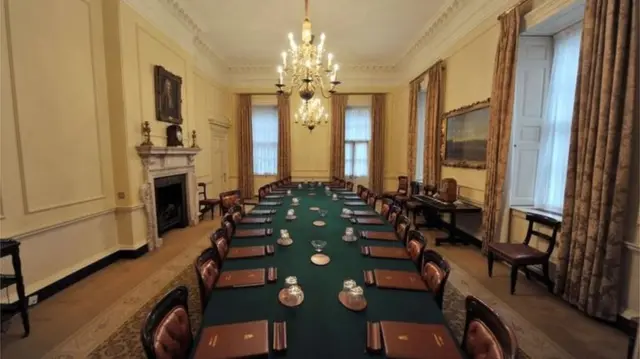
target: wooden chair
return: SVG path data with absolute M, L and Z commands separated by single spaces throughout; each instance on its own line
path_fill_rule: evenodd
M 468 296 L 465 301 L 466 311 L 466 322 L 461 347 L 470 359 L 483 358 L 492 358 L 513 359 L 517 358 L 518 343 L 515 335 L 512 329 L 502 320 L 498 314 L 483 302 L 474 296 Z
M 204 249 L 195 261 L 194 266 L 198 283 L 202 313 L 204 314 L 208 301 L 220 274 L 220 266 L 221 262 L 217 253 L 215 247 Z
M 398 187 L 396 191 L 383 192 L 382 197 L 387 198 L 393 199 L 393 200 L 401 202 L 408 199 L 409 180 L 407 176 L 398 176 Z M 401 197 L 399 200 L 395 197 Z
M 364 189 L 364 186 L 363 186 L 359 184 L 356 187 L 356 194 L 357 196 L 362 198 L 361 196 Z
M 229 250 L 231 239 L 227 234 L 226 228 L 219 228 L 211 234 L 209 238 L 211 243 L 211 247 L 216 249 L 217 258 L 215 258 L 220 267 L 222 266 L 223 262 L 227 255 Z
M 223 192 L 219 194 L 220 204 L 220 215 L 224 215 L 232 206 L 237 204 L 242 205 L 243 201 L 242 202 L 241 193 L 239 189 Z
M 394 228 L 395 229 L 398 225 L 400 218 L 399 218 L 401 214 L 401 208 L 395 205 L 391 207 L 391 208 L 388 215 L 387 220 Z M 408 219 L 407 217 L 407 221 L 409 221 Z
M 552 218 L 538 214 L 528 213 L 526 218 L 529 222 L 528 230 L 523 243 L 490 243 L 488 247 L 488 273 L 490 278 L 492 275 L 494 258 L 497 257 L 503 260 L 511 265 L 510 282 L 510 293 L 514 295 L 516 286 L 518 267 L 524 267 L 525 274 L 529 280 L 530 276 L 527 266 L 532 265 L 542 265 L 544 279 L 549 291 L 553 292 L 553 285 L 549 275 L 549 260 L 555 246 L 557 233 L 561 226 L 560 222 Z M 529 246 L 530 241 L 532 236 L 548 240 L 548 246 L 545 252 Z M 553 234 L 549 235 L 540 232 L 534 228 L 534 224 L 550 228 Z
M 381 202 L 380 215 L 386 219 L 388 219 L 390 211 L 394 204 L 394 203 L 391 199 L 385 198 L 381 200 Z
M 378 197 L 374 192 L 370 191 L 369 190 L 368 195 L 366 201 L 369 206 L 375 211 L 375 208 L 377 203 Z
M 231 214 L 227 213 L 222 218 L 221 223 L 221 227 L 225 230 L 225 234 L 228 239 L 230 244 L 231 242 L 236 229 L 236 223 L 234 222 Z
M 423 253 L 425 249 L 426 245 L 425 241 L 422 235 L 419 231 L 415 230 L 410 230 L 406 238 L 405 247 L 411 259 L 415 264 L 417 269 L 420 269 Z
M 157 303 L 148 315 L 143 324 L 141 330 L 141 338 L 143 349 L 148 359 L 161 359 L 165 358 L 180 359 L 185 359 L 189 356 L 193 343 L 191 328 L 188 311 L 188 289 L 184 286 L 179 286 L 168 293 Z
M 399 241 L 405 245 L 406 245 L 407 237 L 409 233 L 410 228 L 410 224 L 411 224 L 407 216 L 401 215 L 399 215 L 395 224 L 394 225 L 394 229 L 398 238 Z
M 268 195 L 268 191 L 266 186 L 263 186 L 259 188 L 258 193 L 258 200 L 260 201 L 264 200 L 267 195 Z
M 354 187 L 354 183 L 350 181 L 346 182 L 346 189 L 351 192 L 353 192 Z
M 362 191 L 361 192 L 360 197 L 364 202 L 368 201 L 369 193 L 370 195 L 370 190 L 365 187 L 364 186 Z
M 425 283 L 434 296 L 434 298 L 439 308 L 442 309 L 444 292 L 445 287 L 451 269 L 449 263 L 436 251 L 429 249 L 424 250 L 421 265 L 421 275 Z
M 221 201 L 219 199 L 209 198 L 207 197 L 206 183 L 200 181 L 198 184 L 199 189 L 198 193 L 199 199 L 199 210 L 200 214 L 199 216 L 200 220 L 203 220 L 206 213 L 209 212 L 211 213 L 211 218 L 214 218 L 215 209 Z

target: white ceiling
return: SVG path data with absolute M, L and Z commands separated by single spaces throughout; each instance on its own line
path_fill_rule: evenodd
M 310 0 L 310 15 L 314 34 L 326 33 L 326 48 L 336 56 L 338 63 L 345 65 L 368 65 L 391 66 L 396 65 L 423 34 L 429 24 L 448 0 Z M 200 35 L 229 67 L 250 66 L 275 66 L 280 62 L 279 53 L 287 48 L 287 33 L 292 32 L 299 43 L 302 22 L 304 17 L 304 0 L 181 0 L 181 4 L 202 31 Z

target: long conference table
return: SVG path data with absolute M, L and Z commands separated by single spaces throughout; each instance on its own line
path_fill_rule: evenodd
M 267 283 L 263 286 L 231 289 L 214 289 L 204 313 L 201 326 L 195 339 L 191 357 L 193 358 L 203 327 L 260 320 L 269 320 L 270 348 L 273 340 L 272 325 L 273 321 L 287 321 L 287 350 L 283 353 L 270 352 L 269 357 L 324 358 L 384 357 L 384 350 L 379 354 L 373 355 L 366 352 L 366 322 L 386 320 L 431 324 L 445 324 L 444 316 L 429 292 L 386 289 L 365 286 L 363 270 L 383 269 L 417 271 L 411 260 L 381 259 L 366 257 L 361 254 L 360 247 L 366 245 L 401 247 L 401 242 L 380 241 L 361 239 L 355 242 L 346 242 L 341 239 L 346 227 L 353 227 L 356 233 L 360 230 L 383 231 L 393 231 L 392 225 L 355 225 L 340 216 L 345 200 L 335 201 L 325 194 L 324 188 L 292 189 L 292 195 L 279 199 L 268 199 L 264 201 L 283 201 L 279 207 L 257 205 L 256 209 L 276 209 L 272 223 L 260 225 L 239 225 L 238 229 L 263 228 L 273 228 L 273 236 L 257 238 L 233 238 L 231 247 L 250 246 L 272 244 L 276 247 L 274 255 L 248 259 L 229 259 L 224 262 L 223 271 L 260 268 L 277 267 L 277 283 Z M 346 278 L 354 279 L 363 289 L 368 305 L 363 312 L 353 312 L 343 306 L 337 298 Z M 284 278 L 295 275 L 304 293 L 304 301 L 300 306 L 293 308 L 283 306 L 278 300 L 278 293 L 284 286 Z M 315 239 L 326 240 L 327 244 L 323 251 L 331 260 L 325 267 L 312 264 L 309 258 L 316 253 L 309 242 Z M 281 229 L 287 229 L 294 243 L 287 247 L 276 245 Z M 291 222 L 284 219 L 289 208 L 295 209 L 297 218 Z M 318 212 L 308 209 L 313 206 L 328 210 L 327 217 L 321 218 Z M 324 220 L 327 224 L 323 227 L 316 227 L 311 223 L 316 220 Z M 291 197 L 299 197 L 299 206 L 291 206 Z M 351 209 L 362 210 L 371 208 L 367 206 L 351 207 Z

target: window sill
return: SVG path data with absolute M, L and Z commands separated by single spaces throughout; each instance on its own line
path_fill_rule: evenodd
M 254 174 L 254 177 L 273 177 L 277 176 L 277 174 Z
M 524 214 L 530 213 L 537 214 L 549 217 L 562 223 L 562 214 L 555 212 L 555 211 L 537 208 L 530 206 L 511 206 L 510 209 L 520 212 Z

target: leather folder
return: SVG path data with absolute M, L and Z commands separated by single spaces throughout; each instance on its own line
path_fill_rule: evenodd
M 248 213 L 251 215 L 271 215 L 276 213 L 276 210 L 274 209 L 255 209 Z
M 385 348 L 385 353 L 388 358 L 405 358 L 410 359 L 427 358 L 450 359 L 462 359 L 459 349 L 450 334 L 447 328 L 442 324 L 424 324 L 400 322 L 388 321 L 381 321 L 380 324 L 382 332 L 382 336 Z
M 264 256 L 266 251 L 264 246 L 250 246 L 248 247 L 236 247 L 230 248 L 226 257 L 228 259 L 236 259 L 249 258 L 260 257 Z
M 351 222 L 355 224 L 370 225 L 384 225 L 385 223 L 382 219 L 378 218 L 351 218 Z
M 374 272 L 377 288 L 399 289 L 404 290 L 427 291 L 428 289 L 426 285 L 420 276 L 419 273 L 415 272 L 388 270 L 375 269 Z
M 276 352 L 282 352 L 286 351 L 287 347 L 287 343 L 286 322 L 273 322 L 273 350 Z
M 260 268 L 258 269 L 236 270 L 222 272 L 216 284 L 216 288 L 237 288 L 246 287 L 263 286 L 265 283 L 265 268 Z
M 267 199 L 280 199 L 284 198 L 284 195 L 282 194 L 271 194 L 273 195 L 268 195 L 264 197 Z
M 258 237 L 263 237 L 271 235 L 273 231 L 271 228 L 261 228 L 257 229 L 245 229 L 237 230 L 234 235 L 235 238 Z
M 371 240 L 379 240 L 396 241 L 398 240 L 396 236 L 395 232 L 390 232 L 370 231 L 360 231 L 360 236 L 363 238 Z
M 367 324 L 367 338 L 366 347 L 367 351 L 371 353 L 375 353 L 380 352 L 382 348 L 381 327 L 379 322 L 371 322 L 367 321 L 366 326 Z
M 259 204 L 257 205 L 261 206 L 277 206 L 282 205 L 282 202 L 280 201 L 265 201 L 257 203 Z
M 376 212 L 367 210 L 354 210 L 353 213 L 354 216 L 361 216 L 359 217 L 366 216 L 376 216 L 378 215 Z
M 272 219 L 271 217 L 245 217 L 239 222 L 242 224 L 260 224 L 271 223 Z
M 266 320 L 248 322 L 213 326 L 203 328 L 195 353 L 194 359 L 233 358 L 263 356 L 267 356 L 269 352 L 269 342 L 268 321 Z
M 361 201 L 347 201 L 343 203 L 345 204 L 343 205 L 348 206 L 366 206 L 366 203 Z
M 368 255 L 373 258 L 377 258 L 400 259 L 411 259 L 405 248 L 400 247 L 392 247 L 372 246 L 368 247 Z
M 343 194 L 338 196 L 341 198 L 347 200 L 360 200 L 361 198 L 355 194 Z

